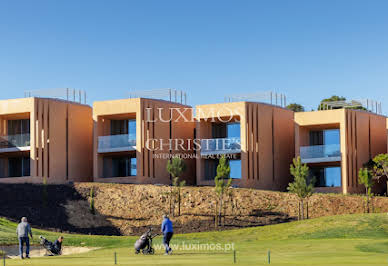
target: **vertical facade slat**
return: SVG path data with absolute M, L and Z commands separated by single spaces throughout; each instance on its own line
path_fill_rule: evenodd
M 36 176 L 42 177 L 43 175 L 43 159 L 42 142 L 42 138 L 43 120 L 42 122 L 43 116 L 43 106 L 42 101 L 40 98 L 37 102 L 38 106 L 38 110 L 37 125 L 38 123 L 37 132 L 37 139 L 38 159 L 38 175 Z
M 37 131 L 36 127 L 37 111 L 37 101 L 34 97 L 33 100 L 33 105 L 32 109 L 30 113 L 30 175 L 35 177 L 38 175 L 37 170 L 37 159 L 36 161 L 37 156 L 36 149 L 37 145 L 36 141 L 37 139 L 36 135 Z
M 258 155 L 257 144 L 258 146 L 257 139 L 258 132 L 257 123 L 257 106 L 256 103 L 253 107 L 252 114 L 253 112 L 253 135 L 252 142 L 253 154 L 253 180 L 254 178 L 256 183 L 258 179 Z
M 47 145 L 48 141 L 48 134 L 49 130 L 48 125 L 48 101 L 44 99 L 43 104 L 44 108 L 43 113 L 43 155 L 43 166 L 44 164 L 43 172 L 43 176 L 47 177 L 48 179 L 48 167 L 49 169 L 48 160 L 48 149 Z
M 253 133 L 254 129 L 253 128 L 253 119 L 252 104 L 248 104 L 248 126 L 249 130 L 248 139 L 248 153 L 249 163 L 248 161 L 249 167 L 249 173 L 248 177 L 249 179 L 253 179 Z

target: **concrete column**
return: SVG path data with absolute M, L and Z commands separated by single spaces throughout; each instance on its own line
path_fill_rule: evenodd
M 258 166 L 259 162 L 258 145 L 258 116 L 259 118 L 258 112 L 258 108 L 257 104 L 254 104 L 253 107 L 253 153 L 253 174 L 252 178 L 256 180 L 254 181 L 257 182 L 258 178 L 259 167 Z
M 154 178 L 155 176 L 153 175 L 154 171 L 154 167 L 156 167 L 155 163 L 154 165 L 153 153 L 151 150 L 150 152 L 147 148 L 148 155 L 149 167 L 150 171 L 149 176 L 150 177 Z M 149 137 L 150 139 L 154 139 L 155 138 L 154 127 L 158 128 L 157 127 L 156 123 L 161 123 L 159 122 L 149 122 Z M 158 117 L 158 115 L 154 113 L 158 110 L 155 110 L 155 106 L 152 104 L 148 107 L 152 108 L 151 116 L 151 120 L 154 121 L 155 116 Z
M 248 148 L 248 144 L 247 140 L 248 136 L 248 130 L 247 111 L 247 107 L 245 102 L 243 111 L 241 116 L 240 117 L 240 127 L 241 147 L 241 167 L 242 183 L 246 183 L 248 179 L 249 172 L 248 171 L 248 152 L 247 154 Z

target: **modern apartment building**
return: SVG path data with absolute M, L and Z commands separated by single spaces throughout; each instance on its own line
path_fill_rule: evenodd
M 0 100 L 0 183 L 39 183 L 43 182 L 43 177 L 47 178 L 47 183 L 64 183 L 76 181 L 92 181 L 92 132 L 93 128 L 92 117 L 92 110 L 89 106 L 69 101 L 45 98 L 30 97 L 25 98 L 6 100 Z
M 254 102 L 231 102 L 218 104 L 200 105 L 196 107 L 197 124 L 196 129 L 196 138 L 201 139 L 201 148 L 198 152 L 197 163 L 197 185 L 213 185 L 220 155 L 225 155 L 228 160 L 231 171 L 230 176 L 233 180 L 234 185 L 241 187 L 275 190 L 285 190 L 290 181 L 289 166 L 294 156 L 294 113 L 284 108 L 270 104 Z
M 183 158 L 187 167 L 182 177 L 189 184 L 195 184 L 195 159 L 193 159 L 193 151 L 187 146 L 187 140 L 192 140 L 194 136 L 194 129 L 195 125 L 191 108 L 186 105 L 170 101 L 145 98 L 130 98 L 126 99 L 95 102 L 93 108 L 94 130 L 94 181 L 103 182 L 136 183 L 171 184 L 171 178 L 166 168 L 168 160 L 174 155 L 188 155 Z M 181 141 L 185 142 L 181 145 Z
M 363 187 L 358 182 L 358 170 L 377 154 L 388 152 L 388 118 L 381 115 L 381 105 L 369 100 L 364 108 L 358 101 L 345 102 L 325 102 L 324 108 L 342 108 L 338 109 L 295 113 L 285 108 L 285 97 L 269 93 L 270 102 L 246 100 L 196 106 L 195 118 L 191 107 L 183 103 L 184 94 L 180 92 L 181 103 L 177 100 L 179 93 L 175 90 L 168 89 L 168 100 L 155 99 L 154 91 L 149 92 L 150 96 L 95 102 L 93 108 L 75 101 L 77 94 L 81 97 L 81 92 L 65 88 L 62 99 L 39 97 L 31 97 L 0 101 L 0 183 L 41 183 L 46 178 L 48 183 L 64 183 L 84 181 L 130 183 L 170 184 L 172 178 L 166 169 L 167 163 L 174 155 L 182 156 L 187 167 L 181 178 L 191 185 L 213 185 L 220 156 L 226 155 L 231 171 L 230 175 L 235 186 L 241 187 L 284 191 L 292 178 L 288 170 L 293 158 L 297 156 L 310 167 L 310 177 L 315 177 L 316 192 L 355 193 L 363 192 Z M 384 192 L 385 184 L 375 186 L 375 192 Z
M 385 116 L 379 115 L 368 111 L 347 109 L 337 109 L 335 110 L 329 110 L 295 113 L 296 133 L 296 140 L 295 144 L 296 156 L 300 155 L 302 162 L 307 163 L 311 171 L 310 175 L 315 177 L 316 181 L 317 192 L 358 193 L 364 191 L 362 186 L 358 184 L 358 172 L 361 167 L 376 155 L 387 152 L 387 121 Z

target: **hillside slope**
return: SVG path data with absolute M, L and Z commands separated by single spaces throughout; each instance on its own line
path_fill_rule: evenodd
M 6 202 L 0 205 L 0 215 L 15 221 L 22 216 L 28 216 L 34 226 L 74 232 L 98 234 L 122 235 L 137 235 L 150 226 L 159 227 L 162 215 L 168 211 L 168 200 L 165 193 L 170 189 L 166 186 L 83 183 L 65 186 L 51 185 L 47 187 L 47 201 L 43 200 L 42 186 L 34 185 L 0 185 L 0 202 Z M 297 200 L 295 196 L 289 193 L 278 192 L 249 189 L 233 189 L 233 200 L 226 204 L 226 229 L 275 224 L 295 220 L 297 213 Z M 185 187 L 182 191 L 181 217 L 173 217 L 176 232 L 196 232 L 214 230 L 215 195 L 213 187 Z M 310 218 L 341 214 L 364 213 L 364 199 L 360 196 L 349 196 L 329 194 L 315 194 L 309 201 Z M 388 198 L 379 197 L 374 199 L 374 208 L 376 212 L 388 212 Z M 92 187 L 95 192 L 95 200 L 96 215 L 91 214 L 89 210 L 89 192 Z

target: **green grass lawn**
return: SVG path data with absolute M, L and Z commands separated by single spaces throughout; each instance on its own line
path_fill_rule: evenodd
M 163 250 L 158 250 L 155 255 L 135 255 L 133 251 L 133 244 L 137 237 L 118 237 L 75 235 L 65 235 L 65 245 L 99 247 L 100 249 L 81 254 L 57 257 L 34 258 L 30 260 L 8 259 L 5 265 L 114 265 L 114 252 L 117 252 L 118 265 L 226 265 L 233 264 L 233 253 L 231 249 L 233 243 L 237 256 L 237 264 L 254 265 L 267 265 L 268 249 L 271 253 L 271 265 L 388 265 L 388 214 L 383 214 L 352 215 L 334 216 L 276 225 L 219 232 L 213 232 L 177 235 L 173 239 L 173 245 L 180 244 L 181 250 L 176 247 L 172 256 L 163 256 Z M 0 245 L 16 243 L 15 232 L 16 225 L 0 218 Z M 36 244 L 37 235 L 43 234 L 49 238 L 53 239 L 59 234 L 45 231 L 34 230 Z M 207 244 L 213 249 L 217 243 L 222 249 L 226 247 L 229 251 L 215 250 L 204 250 Z M 161 245 L 161 238 L 157 237 L 154 243 L 156 248 Z

